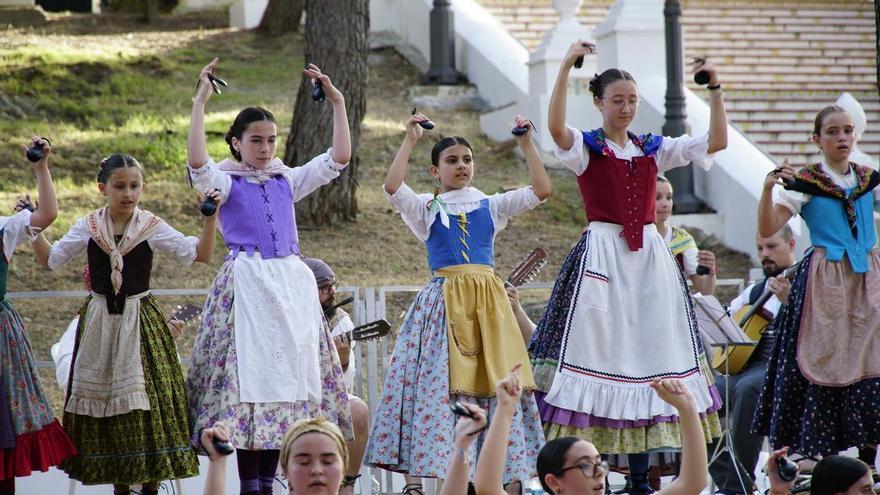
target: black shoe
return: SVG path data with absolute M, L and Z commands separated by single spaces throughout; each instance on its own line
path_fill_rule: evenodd
M 648 480 L 647 474 L 640 474 L 638 475 L 631 475 L 628 479 L 628 489 L 627 493 L 630 495 L 650 495 L 655 493 Z

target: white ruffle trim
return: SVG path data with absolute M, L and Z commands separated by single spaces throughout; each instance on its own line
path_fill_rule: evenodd
M 677 410 L 662 400 L 648 384 L 613 384 L 606 381 L 596 381 L 575 376 L 558 371 L 545 401 L 554 406 L 572 411 L 584 413 L 597 417 L 619 420 L 645 420 L 660 416 L 677 416 Z M 690 389 L 696 400 L 697 410 L 703 413 L 712 406 L 713 402 L 706 380 L 700 371 L 689 377 L 682 379 L 682 383 Z

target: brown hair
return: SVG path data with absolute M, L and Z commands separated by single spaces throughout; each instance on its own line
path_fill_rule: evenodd
M 839 112 L 848 114 L 848 112 L 843 108 L 837 105 L 831 105 L 825 107 L 818 112 L 814 120 L 814 127 L 813 134 L 818 137 L 821 133 L 821 128 L 825 118 L 829 115 L 835 113 Z

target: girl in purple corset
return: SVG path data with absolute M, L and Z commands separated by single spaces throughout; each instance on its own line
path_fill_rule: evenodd
M 193 348 L 192 363 L 187 381 L 193 445 L 199 447 L 199 431 L 221 421 L 228 425 L 231 443 L 235 446 L 242 494 L 270 494 L 283 436 L 290 426 L 299 419 L 322 416 L 338 424 L 348 437 L 352 436 L 350 412 L 340 363 L 323 317 L 314 275 L 301 258 L 293 203 L 337 177 L 351 157 L 351 144 L 343 95 L 314 64 L 303 72 L 314 81 L 320 82 L 333 109 L 333 147 L 303 166 L 290 168 L 275 157 L 277 132 L 274 114 L 260 107 L 246 107 L 237 116 L 225 136 L 232 156 L 216 164 L 206 153 L 204 109 L 212 94 L 209 77 L 218 63 L 216 58 L 201 71 L 199 88 L 193 102 L 188 147 L 188 162 L 191 179 L 200 188 L 217 189 L 224 200 L 218 211 L 221 231 L 229 252 L 211 288 Z

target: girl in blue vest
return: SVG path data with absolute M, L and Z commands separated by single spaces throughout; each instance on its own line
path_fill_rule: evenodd
M 681 448 L 675 409 L 656 399 L 650 385 L 655 378 L 678 378 L 695 396 L 707 439 L 721 433 L 716 411 L 722 406 L 700 346 L 692 303 L 683 274 L 654 224 L 657 174 L 692 162 L 706 170 L 712 165 L 712 154 L 727 147 L 727 126 L 720 82 L 715 67 L 703 61 L 696 67 L 709 75 L 710 126 L 708 134 L 695 138 L 686 135 L 674 138 L 635 134 L 628 130 L 638 110 L 640 98 L 633 76 L 619 69 L 609 69 L 591 79 L 589 87 L 604 123 L 596 130 L 582 131 L 566 125 L 567 76 L 576 59 L 594 52 L 596 46 L 580 41 L 571 46 L 562 63 L 548 111 L 549 126 L 560 160 L 576 174 L 590 226 L 563 263 L 546 310 L 530 342 L 529 351 L 537 380 L 536 394 L 548 440 L 573 435 L 592 442 L 602 454 L 629 454 L 630 494 L 651 493 L 647 480 L 649 458 L 644 452 Z
M 856 446 L 876 444 L 880 439 L 880 306 L 877 296 L 880 291 L 880 259 L 874 227 L 875 189 L 880 182 L 880 175 L 875 170 L 849 162 L 849 157 L 856 140 L 853 120 L 841 107 L 830 106 L 821 110 L 815 118 L 812 138 L 822 153 L 822 161 L 796 171 L 786 164 L 770 173 L 765 180 L 758 211 L 758 229 L 761 236 L 772 235 L 795 214 L 800 214 L 809 228 L 812 248 L 805 256 L 796 274 L 785 309 L 776 319 L 777 338 L 753 426 L 754 433 L 768 435 L 774 448 L 788 446 L 804 455 L 827 455 Z M 784 185 L 784 189 L 773 189 L 776 184 Z
M 427 246 L 428 264 L 435 276 L 413 301 L 399 333 L 372 428 L 365 463 L 408 474 L 413 477 L 444 477 L 453 449 L 455 420 L 449 406 L 456 401 L 474 403 L 490 413 L 496 409 L 495 386 L 516 363 L 528 363 L 525 347 L 501 280 L 493 274 L 495 234 L 505 227 L 510 217 L 534 208 L 552 193 L 549 179 L 528 131 L 516 140 L 524 153 L 533 185 L 501 194 L 487 195 L 470 185 L 476 172 L 472 146 L 462 137 L 446 137 L 432 147 L 430 173 L 437 181 L 436 194 L 417 194 L 404 183 L 411 152 L 423 133 L 419 123 L 428 119 L 416 114 L 407 120 L 405 138 L 386 176 L 384 192 L 415 236 Z M 505 484 L 529 480 L 534 474 L 535 457 L 544 440 L 533 394 L 525 393 L 520 401 L 513 421 L 504 479 Z M 535 388 L 531 370 L 527 365 L 521 370 L 526 391 Z M 420 485 L 409 485 L 403 490 L 406 495 L 422 494 Z M 480 439 L 469 448 L 476 459 Z M 528 121 L 518 117 L 517 126 L 528 126 Z
M 225 200 L 218 210 L 220 229 L 229 252 L 211 288 L 193 348 L 192 363 L 187 380 L 193 445 L 199 447 L 199 431 L 220 422 L 228 424 L 231 442 L 236 448 L 242 495 L 270 494 L 284 434 L 299 419 L 323 416 L 339 425 L 349 438 L 353 438 L 350 411 L 341 366 L 325 320 L 314 275 L 301 258 L 293 204 L 338 176 L 351 157 L 351 144 L 343 94 L 312 64 L 303 73 L 314 81 L 320 81 L 333 110 L 333 147 L 301 167 L 290 168 L 275 157 L 277 130 L 273 114 L 259 107 L 246 107 L 236 117 L 225 137 L 232 157 L 215 164 L 205 151 L 204 108 L 212 94 L 208 76 L 219 62 L 215 59 L 201 71 L 199 88 L 193 102 L 188 147 L 188 161 L 191 178 L 201 188 L 216 189 Z
M 27 201 L 29 207 L 21 209 L 11 216 L 0 216 L 0 362 L 3 366 L 0 376 L 0 495 L 15 494 L 15 477 L 30 476 L 32 471 L 44 471 L 76 453 L 75 447 L 53 414 L 51 406 L 43 390 L 32 353 L 28 335 L 21 318 L 6 296 L 9 265 L 16 247 L 32 238 L 35 234 L 50 226 L 57 216 L 58 206 L 48 164 L 51 147 L 47 140 L 34 137 L 28 145 L 33 146 L 39 144 L 43 146 L 43 158 L 33 165 L 37 180 L 40 204 L 35 210 Z

